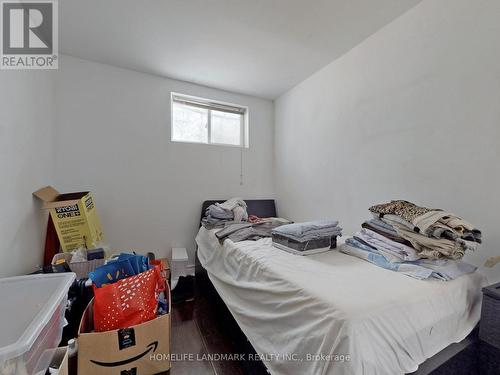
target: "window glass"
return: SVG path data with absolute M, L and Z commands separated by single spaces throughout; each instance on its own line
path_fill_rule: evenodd
M 171 141 L 234 146 L 248 147 L 248 108 L 243 106 L 180 94 L 172 93 L 171 98 L 172 121 L 171 128 Z
M 172 106 L 173 114 L 172 118 L 173 122 L 172 131 L 172 140 L 177 141 L 204 143 L 208 143 L 208 109 L 195 107 L 173 102 Z
M 212 110 L 211 113 L 211 143 L 234 145 L 238 146 L 241 145 L 241 136 L 242 116 L 243 115 Z

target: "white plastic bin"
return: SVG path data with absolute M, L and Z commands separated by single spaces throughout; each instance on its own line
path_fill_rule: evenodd
M 60 273 L 56 274 L 43 274 L 6 278 L 0 279 L 0 301 L 2 301 L 0 309 L 0 375 L 30 375 L 44 373 L 52 360 L 52 356 L 60 342 L 65 321 L 64 316 L 68 290 L 75 278 L 75 273 Z
M 89 272 L 94 271 L 96 268 L 105 264 L 105 259 L 96 259 L 88 261 L 77 262 L 71 263 L 71 260 L 74 254 L 66 252 L 67 253 L 59 253 L 54 255 L 52 262 L 53 267 L 57 262 L 58 260 L 63 259 L 65 260 L 71 270 L 71 271 L 75 273 L 78 279 L 83 278 L 87 278 Z M 84 252 L 86 256 L 86 249 Z

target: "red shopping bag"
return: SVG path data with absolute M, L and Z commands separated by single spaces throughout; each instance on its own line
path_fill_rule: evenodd
M 138 324 L 154 319 L 157 315 L 158 295 L 162 287 L 162 280 L 159 268 L 155 267 L 152 269 L 141 273 L 137 275 L 120 280 L 113 284 L 108 284 L 98 288 L 94 284 L 94 327 L 95 331 L 100 332 L 129 327 Z
M 151 260 L 150 259 L 149 264 L 154 266 L 159 269 L 162 280 L 162 289 L 159 291 L 163 291 L 166 289 L 167 279 L 167 275 L 166 270 L 164 264 L 161 260 Z

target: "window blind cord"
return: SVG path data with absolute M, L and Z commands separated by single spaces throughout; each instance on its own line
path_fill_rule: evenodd
M 243 149 L 241 146 L 240 151 L 240 185 L 241 187 L 244 183 L 243 176 Z

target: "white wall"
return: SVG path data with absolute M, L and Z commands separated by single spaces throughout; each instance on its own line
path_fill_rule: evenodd
M 52 140 L 53 116 L 53 73 L 44 71 L 0 71 L 0 195 L 2 202 L 0 220 L 0 277 L 5 277 L 33 272 L 42 264 L 47 215 L 48 214 L 40 209 L 40 204 L 32 196 L 32 192 L 50 183 L 53 177 L 53 147 Z
M 194 238 L 198 228 L 202 201 L 208 199 L 222 199 L 237 196 L 245 198 L 266 198 L 274 196 L 273 170 L 273 105 L 271 101 L 231 93 L 70 57 L 62 56 L 56 81 L 57 119 L 57 153 L 55 186 L 63 192 L 87 189 L 93 190 L 105 234 L 112 247 L 117 250 L 159 251 L 168 255 L 171 247 L 187 247 L 193 264 Z M 175 143 L 170 142 L 170 95 L 171 91 L 245 105 L 249 107 L 250 147 L 243 153 L 244 184 L 240 187 L 240 149 L 230 147 Z
M 451 210 L 479 226 L 484 232 L 485 242 L 477 253 L 466 259 L 481 266 L 487 256 L 500 253 L 499 211 L 500 169 L 500 2 L 495 0 L 424 0 L 424 1 L 350 51 L 285 94 L 275 102 L 275 126 L 276 192 L 279 210 L 283 215 L 299 220 L 326 217 L 340 218 L 347 234 L 354 232 L 368 216 L 367 208 L 372 204 L 397 198 L 403 198 L 422 204 Z M 486 272 L 492 281 L 500 279 L 500 267 Z

